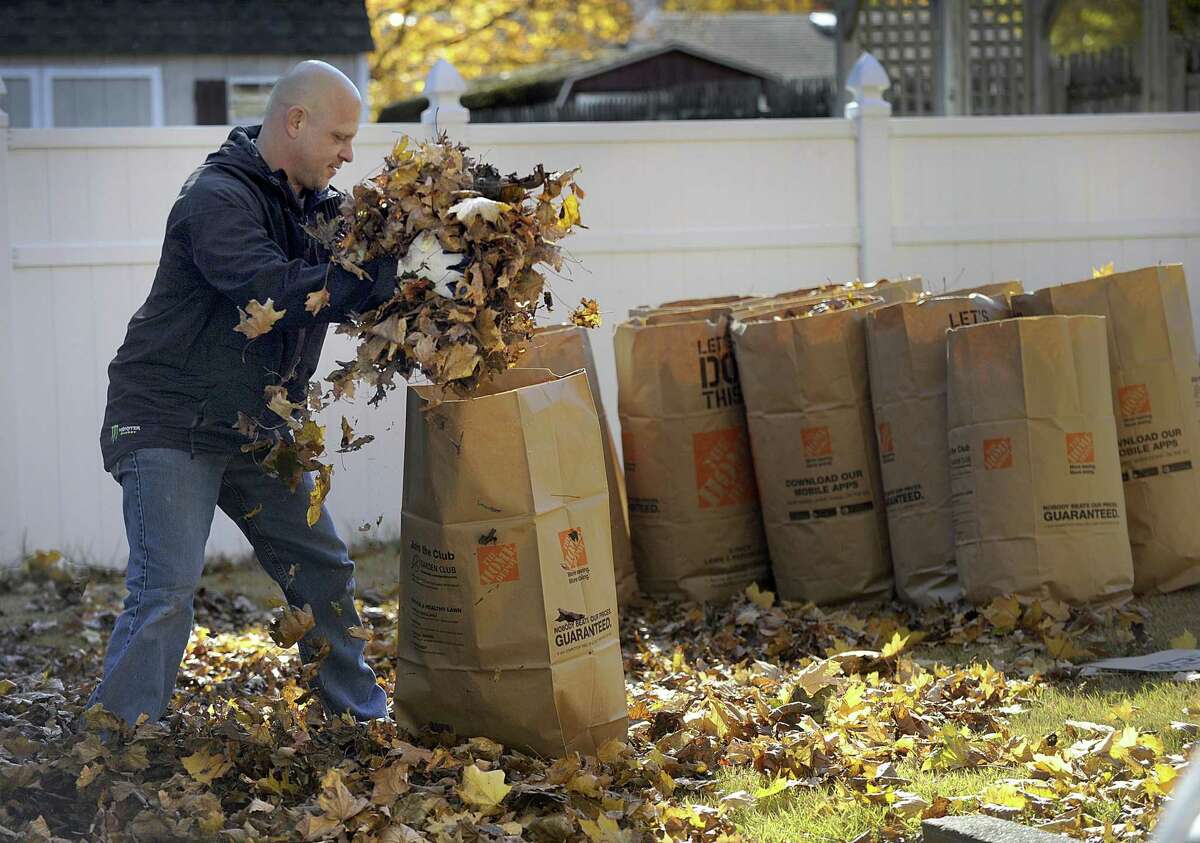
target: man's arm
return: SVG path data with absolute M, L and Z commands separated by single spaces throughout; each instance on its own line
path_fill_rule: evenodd
M 242 309 L 253 299 L 265 304 L 268 298 L 273 300 L 275 310 L 287 312 L 275 326 L 286 329 L 344 321 L 350 313 L 361 313 L 378 306 L 395 294 L 397 261 L 394 257 L 379 258 L 364 267 L 371 280 L 363 280 L 332 263 L 309 265 L 300 259 L 289 259 L 254 214 L 237 204 L 228 204 L 218 210 L 207 210 L 192 214 L 187 220 L 193 259 L 206 281 Z M 327 287 L 330 303 L 314 316 L 305 309 L 306 296 Z

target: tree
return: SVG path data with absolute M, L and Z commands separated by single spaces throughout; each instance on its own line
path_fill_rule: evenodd
M 366 0 L 376 47 L 371 59 L 371 100 L 377 108 L 419 94 L 429 69 L 438 58 L 447 58 L 467 80 L 492 75 L 533 64 L 591 58 L 606 48 L 626 42 L 632 30 L 635 15 L 628 0 L 457 0 L 453 4 L 435 0 Z
M 1136 44 L 1141 32 L 1142 3 L 1138 0 L 1063 0 L 1054 21 L 1051 33 L 1052 50 L 1060 55 L 1081 52 L 1097 51 L 1119 46 Z M 1200 38 L 1200 0 L 1171 0 L 1169 5 L 1170 27 L 1173 32 L 1191 39 Z

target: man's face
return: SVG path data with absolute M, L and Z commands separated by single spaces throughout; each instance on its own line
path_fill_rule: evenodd
M 357 98 L 347 93 L 338 92 L 326 98 L 325 106 L 307 114 L 296 138 L 298 149 L 296 173 L 289 173 L 302 187 L 315 191 L 326 188 L 339 168 L 353 159 L 352 142 L 358 131 L 360 114 L 360 104 Z

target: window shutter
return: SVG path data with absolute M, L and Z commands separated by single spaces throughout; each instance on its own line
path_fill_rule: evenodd
M 195 103 L 196 125 L 224 125 L 228 123 L 226 82 L 223 78 L 216 80 L 196 80 L 194 91 Z

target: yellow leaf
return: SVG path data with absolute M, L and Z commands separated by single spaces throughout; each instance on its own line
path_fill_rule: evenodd
M 329 304 L 330 300 L 330 294 L 327 288 L 323 288 L 308 294 L 306 297 L 305 306 L 306 311 L 315 316 Z
M 909 640 L 909 636 L 901 637 L 898 630 L 893 636 L 887 645 L 885 645 L 881 652 L 881 658 L 885 660 L 897 655 L 904 650 Z
M 1114 262 L 1111 261 L 1098 268 L 1093 267 L 1092 272 L 1093 279 L 1099 278 L 1111 275 L 1115 273 Z
M 580 304 L 570 315 L 570 320 L 572 324 L 590 329 L 599 328 L 603 322 L 599 309 L 598 302 L 594 299 L 582 298 Z
M 1060 778 L 1071 778 L 1075 775 L 1072 766 L 1059 756 L 1053 755 L 1034 754 L 1031 766 L 1035 769 Z
M 627 830 L 622 830 L 616 820 L 604 813 L 600 813 L 595 821 L 584 819 L 580 819 L 580 827 L 593 843 L 629 843 L 632 839 L 631 833 Z
M 275 323 L 285 316 L 287 310 L 275 311 L 272 298 L 268 298 L 265 304 L 259 302 L 255 299 L 250 300 L 245 309 L 239 308 L 239 323 L 234 330 L 245 335 L 248 339 L 253 339 L 270 331 Z
M 314 484 L 309 494 L 309 503 L 306 517 L 308 526 L 312 527 L 318 522 L 321 516 L 323 503 L 331 487 L 331 476 L 333 469 L 333 465 L 321 464 L 314 479 Z
M 1051 657 L 1062 660 L 1072 660 L 1089 657 L 1093 655 L 1087 650 L 1076 645 L 1072 639 L 1065 635 L 1044 634 L 1043 640 Z
M 582 226 L 578 197 L 573 193 L 564 196 L 559 212 L 557 225 L 562 229 L 567 230 L 574 226 Z
M 989 622 L 1000 631 L 1007 631 L 1015 629 L 1020 619 L 1021 609 L 1019 602 L 1015 597 L 1009 596 L 1007 597 L 996 597 L 982 612 Z
M 191 777 L 202 784 L 210 784 L 227 773 L 233 766 L 232 762 L 219 753 L 214 754 L 202 749 L 195 753 L 181 759 L 183 765 Z
M 601 797 L 603 790 L 599 779 L 595 774 L 584 772 L 580 772 L 571 778 L 566 786 L 568 790 L 597 799 Z
M 989 787 L 980 795 L 980 802 L 1018 810 L 1024 810 L 1027 799 L 1016 786 L 1010 783 L 1004 783 Z
M 1132 720 L 1138 710 L 1129 699 L 1124 699 L 1112 708 L 1112 713 L 1115 718 L 1127 722 Z
M 746 588 L 744 592 L 747 598 L 762 609 L 767 610 L 771 608 L 774 602 L 776 596 L 774 592 L 769 590 L 762 590 L 757 583 L 753 583 Z
M 482 808 L 491 808 L 500 804 L 511 789 L 505 782 L 504 770 L 483 771 L 477 765 L 473 764 L 463 769 L 463 785 L 459 792 L 463 800 L 471 805 Z
M 346 633 L 353 638 L 369 642 L 374 638 L 373 630 L 364 626 L 351 626 L 346 629 Z
M 1186 628 L 1181 634 L 1170 640 L 1169 644 L 1172 649 L 1176 649 L 1193 650 L 1197 648 L 1197 640 L 1194 634 Z
M 615 738 L 611 738 L 599 747 L 597 751 L 597 756 L 600 761 L 604 763 L 611 764 L 616 763 L 628 749 L 627 744 Z
M 766 787 L 761 787 L 755 790 L 753 794 L 756 799 L 764 799 L 778 794 L 791 787 L 794 787 L 798 782 L 783 777 L 779 777 Z
M 1164 793 L 1169 793 L 1179 775 L 1178 771 L 1169 764 L 1161 763 L 1156 763 L 1153 769 L 1153 780 L 1162 789 Z

